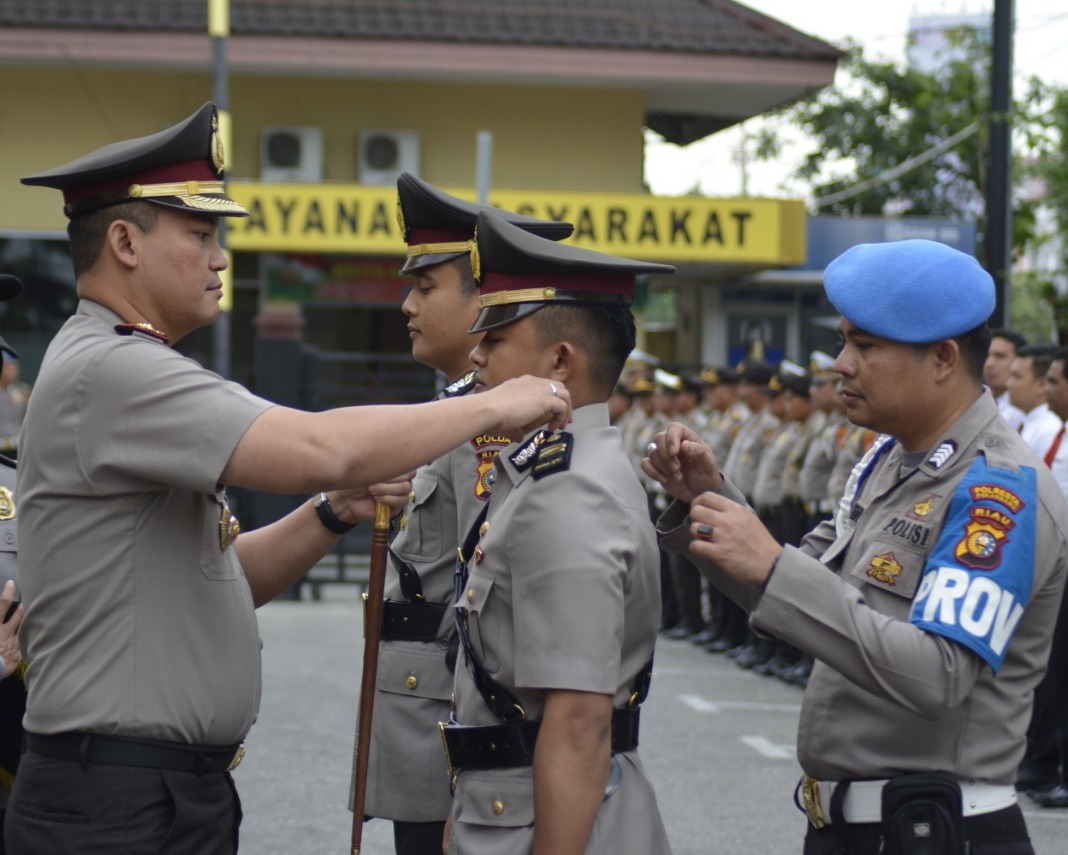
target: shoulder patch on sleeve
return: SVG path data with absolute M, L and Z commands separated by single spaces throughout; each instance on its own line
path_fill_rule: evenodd
M 938 543 L 930 554 L 911 611 L 910 622 L 924 630 L 956 641 L 982 657 L 996 672 L 1002 664 L 1008 646 L 1032 594 L 1036 548 L 1037 492 L 1035 469 L 1025 466 L 1015 470 L 991 467 L 980 454 L 954 492 Z
M 465 393 L 474 387 L 476 379 L 476 371 L 472 370 L 467 373 L 446 387 L 442 393 L 444 397 L 454 397 Z

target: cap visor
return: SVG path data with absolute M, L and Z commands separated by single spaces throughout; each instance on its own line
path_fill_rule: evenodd
M 223 195 L 196 195 L 192 196 L 175 196 L 152 198 L 148 198 L 144 200 L 166 207 L 189 212 L 211 214 L 221 216 L 245 217 L 250 214 L 247 210 L 230 197 Z

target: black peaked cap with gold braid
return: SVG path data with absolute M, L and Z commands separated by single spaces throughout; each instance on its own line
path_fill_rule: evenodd
M 22 184 L 60 189 L 64 195 L 64 212 L 70 219 L 114 205 L 140 200 L 188 212 L 224 216 L 247 216 L 249 212 L 225 193 L 223 181 L 224 153 L 218 129 L 218 117 L 215 105 L 208 101 L 193 114 L 177 124 L 151 135 L 113 143 L 60 167 L 21 179 Z
M 571 245 L 553 243 L 516 227 L 485 211 L 478 219 L 475 275 L 480 281 L 480 313 L 470 333 L 481 332 L 508 324 L 551 304 L 580 305 L 632 305 L 636 276 L 675 273 L 673 266 L 618 257 Z
M 397 179 L 398 201 L 398 218 L 403 238 L 408 245 L 407 258 L 400 272 L 409 275 L 417 270 L 467 255 L 472 247 L 475 228 L 479 214 L 483 211 L 490 211 L 523 229 L 554 241 L 562 240 L 571 235 L 574 229 L 572 223 L 539 219 L 468 201 L 446 193 L 410 173 L 402 173 Z

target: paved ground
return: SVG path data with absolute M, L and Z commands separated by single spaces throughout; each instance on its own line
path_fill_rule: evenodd
M 704 653 L 684 642 L 662 641 L 658 647 L 652 693 L 643 712 L 641 752 L 655 784 L 675 855 L 711 855 L 744 852 L 756 855 L 799 852 L 805 821 L 792 805 L 791 794 L 799 772 L 793 749 L 801 690 L 736 668 L 729 659 Z M 260 718 L 247 741 L 248 757 L 235 774 L 245 810 L 241 855 L 349 855 L 351 816 L 346 807 L 362 650 L 360 611 L 354 586 L 326 585 L 320 601 L 276 602 L 259 610 L 264 649 L 264 692 Z M 1068 810 L 1040 809 L 1024 798 L 1024 808 L 1038 855 L 1064 855 L 1068 833 Z M 375 820 L 364 826 L 363 855 L 391 855 L 392 841 L 389 824 Z

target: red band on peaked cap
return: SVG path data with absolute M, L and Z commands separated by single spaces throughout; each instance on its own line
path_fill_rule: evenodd
M 586 292 L 600 294 L 616 294 L 622 296 L 633 297 L 636 276 L 632 273 L 612 275 L 565 275 L 549 272 L 526 275 L 501 273 L 486 270 L 481 281 L 481 294 L 486 295 L 501 291 L 520 290 L 535 288 L 552 288 L 565 292 Z
M 63 189 L 64 203 L 69 204 L 89 198 L 127 189 L 134 184 L 143 185 L 189 181 L 217 181 L 221 180 L 213 170 L 209 161 L 203 157 L 195 160 L 157 167 L 106 181 L 76 185 Z
M 430 244 L 460 242 L 472 240 L 474 231 L 474 222 L 466 229 L 430 228 L 410 228 L 407 243 L 410 246 Z

